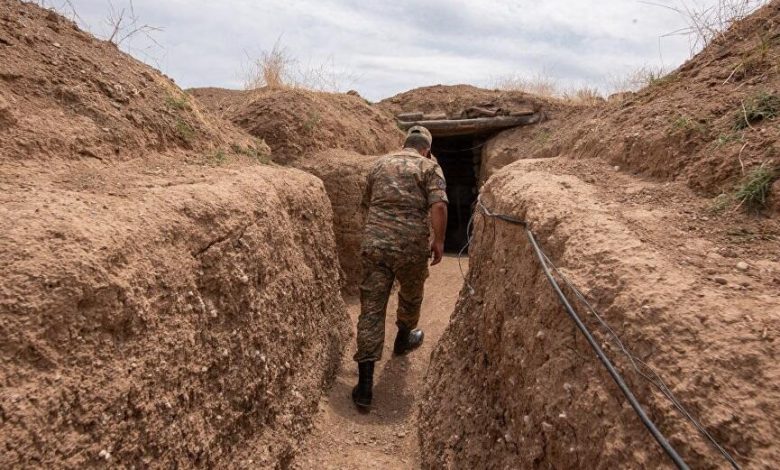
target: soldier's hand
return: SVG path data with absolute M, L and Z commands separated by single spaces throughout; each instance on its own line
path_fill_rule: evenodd
M 440 263 L 443 255 L 443 243 L 439 243 L 435 242 L 432 242 L 430 247 L 432 260 L 431 265 L 432 266 Z

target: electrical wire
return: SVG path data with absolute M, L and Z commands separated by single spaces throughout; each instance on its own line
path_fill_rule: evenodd
M 545 261 L 552 267 L 554 271 L 575 294 L 608 333 L 613 342 L 628 359 L 634 369 L 639 375 L 652 384 L 669 400 L 680 413 L 685 418 L 693 425 L 730 464 L 734 469 L 739 470 L 739 466 L 735 460 L 717 441 L 706 429 L 680 402 L 658 374 L 647 364 L 632 354 L 624 344 L 617 334 L 592 305 L 587 300 L 579 290 L 549 259 L 544 253 Z
M 467 240 L 465 245 L 461 249 L 458 254 L 458 264 L 460 272 L 465 284 L 468 288 L 471 295 L 472 295 L 476 292 L 468 280 L 463 269 L 461 261 L 464 253 L 468 249 L 472 242 L 474 236 L 472 232 L 473 225 L 474 213 L 472 213 L 467 225 Z
M 626 356 L 637 373 L 656 387 L 693 426 L 718 450 L 734 469 L 741 469 L 735 460 L 679 401 L 660 377 L 646 364 L 631 353 L 608 323 L 588 301 L 579 289 L 559 270 L 542 249 L 526 223 L 520 219 L 511 216 L 491 212 L 478 197 L 477 208 L 487 216 L 524 227 L 529 240 L 548 279 L 565 308 L 609 372 L 645 425 L 662 448 L 679 468 L 689 468 L 649 418 L 619 373 L 593 337 L 569 302 L 552 273 L 557 274 L 572 291 L 580 302 L 584 304 L 589 312 L 594 315 L 602 327 L 606 330 L 612 341 Z M 473 236 L 470 231 L 476 210 L 468 224 L 469 234 L 466 245 L 461 249 L 458 257 L 460 266 L 460 257 L 472 242 Z M 471 293 L 474 294 L 474 288 L 469 284 L 461 266 L 461 273 Z

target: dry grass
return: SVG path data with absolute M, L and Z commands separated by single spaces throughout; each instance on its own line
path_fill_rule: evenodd
M 642 66 L 623 75 L 611 75 L 608 79 L 610 93 L 634 92 L 646 87 L 662 83 L 674 77 L 674 75 L 669 73 L 664 67 L 656 66 Z
M 244 74 L 244 88 L 247 90 L 254 90 L 262 87 L 275 88 L 282 88 L 288 86 L 291 82 L 291 69 L 295 62 L 287 49 L 281 45 L 280 38 L 274 44 L 270 51 L 263 51 L 259 59 L 249 59 L 249 65 Z
M 600 91 L 595 88 L 587 87 L 577 89 L 563 92 L 562 99 L 566 102 L 573 104 L 585 106 L 596 106 L 605 102 L 604 98 Z
M 718 38 L 724 38 L 725 31 L 734 23 L 748 16 L 759 8 L 767 4 L 771 0 L 720 0 L 709 6 L 701 5 L 689 0 L 678 0 L 676 4 L 670 5 L 645 0 L 643 3 L 670 10 L 681 16 L 688 25 L 664 36 L 685 36 L 689 38 L 690 49 L 692 55 L 705 47 Z
M 500 77 L 494 80 L 494 88 L 507 91 L 517 91 L 531 94 L 543 97 L 559 97 L 559 89 L 556 81 L 550 77 L 543 74 L 537 74 L 531 77 L 527 77 L 516 75 L 506 76 Z
M 271 50 L 262 52 L 259 58 L 255 59 L 249 58 L 248 65 L 244 69 L 244 90 L 254 90 L 265 87 L 270 88 L 299 88 L 319 91 L 336 92 L 341 91 L 345 88 L 344 84 L 356 81 L 355 77 L 351 74 L 339 71 L 333 59 L 329 58 L 321 63 L 302 65 L 289 50 L 281 44 L 281 40 L 278 38 Z
M 602 103 L 605 101 L 601 92 L 597 88 L 585 86 L 581 88 L 563 89 L 554 78 L 544 74 L 537 74 L 530 77 L 519 76 L 517 75 L 500 77 L 493 80 L 493 87 L 499 90 L 521 92 L 530 94 L 575 105 L 588 106 L 594 106 Z

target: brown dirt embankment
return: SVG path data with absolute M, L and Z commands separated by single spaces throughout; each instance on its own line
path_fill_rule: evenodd
M 470 85 L 436 85 L 417 88 L 380 101 L 374 106 L 392 116 L 405 112 L 422 112 L 426 114 L 444 113 L 449 119 L 458 119 L 465 116 L 465 112 L 471 107 L 488 107 L 492 109 L 500 109 L 508 113 L 512 111 L 525 111 L 534 112 L 548 107 L 549 103 L 545 100 L 533 95 L 517 91 L 493 90 L 480 88 Z
M 339 293 L 338 271 L 329 205 L 320 181 L 301 172 L 257 167 L 173 180 L 165 178 L 142 178 L 129 182 L 137 188 L 116 196 L 45 187 L 38 182 L 24 191 L 3 184 L 2 260 L 3 283 L 0 292 L 0 324 L 2 351 L 3 462 L 9 466 L 49 465 L 82 466 L 105 460 L 126 465 L 205 465 L 234 463 L 244 457 L 269 466 L 290 456 L 308 425 L 320 392 L 332 376 L 347 334 L 347 320 Z
M 232 91 L 209 89 L 195 89 L 188 91 L 215 112 L 219 113 L 254 136 L 263 140 L 272 148 L 274 161 L 284 164 L 310 158 L 319 151 L 331 149 L 347 150 L 366 155 L 379 155 L 398 148 L 402 142 L 403 135 L 391 118 L 375 109 L 361 97 L 347 94 L 319 92 L 294 88 L 261 88 L 249 91 Z
M 170 466 L 273 466 L 288 463 L 309 426 L 321 391 L 332 378 L 348 334 L 348 320 L 340 293 L 331 207 L 321 182 L 308 173 L 266 165 L 268 148 L 230 124 L 201 111 L 196 102 L 157 72 L 76 28 L 72 22 L 30 3 L 0 0 L 0 202 L 0 424 L 1 467 Z
M 362 195 L 365 189 L 368 172 L 377 158 L 341 150 L 328 150 L 295 163 L 296 167 L 315 175 L 323 181 L 330 200 L 333 213 L 334 227 L 345 292 L 349 294 L 356 294 L 361 279 L 360 248 L 365 214 L 361 208 Z
M 780 260 L 773 248 L 779 227 L 771 220 L 731 214 L 729 218 L 748 232 L 768 235 L 740 244 L 707 216 L 708 201 L 695 196 L 683 183 L 657 184 L 635 179 L 598 162 L 557 159 L 519 161 L 493 176 L 482 190 L 482 199 L 492 210 L 526 219 L 551 258 L 584 292 L 636 356 L 659 373 L 679 399 L 744 466 L 769 469 L 780 457 L 775 443 L 780 435 L 780 368 L 776 363 L 780 333 Z M 449 326 L 433 355 L 421 411 L 420 441 L 425 468 L 487 466 L 493 468 L 576 468 L 655 467 L 667 461 L 558 302 L 541 271 L 521 227 L 477 217 L 468 280 L 475 292 L 464 288 Z M 578 309 L 619 367 L 656 424 L 694 468 L 721 468 L 724 462 L 678 414 L 664 397 L 636 374 L 581 305 Z
M 359 207 L 368 169 L 377 156 L 401 148 L 403 141 L 403 134 L 392 119 L 370 105 L 357 95 L 319 92 L 292 88 L 264 88 L 248 91 L 227 90 L 216 88 L 189 89 L 190 94 L 208 109 L 229 119 L 256 137 L 265 141 L 273 150 L 274 161 L 301 169 L 315 175 L 324 181 L 334 212 L 334 227 L 346 293 L 355 293 L 360 279 L 359 248 L 362 229 Z
M 606 160 L 626 171 L 660 180 L 682 181 L 695 190 L 710 196 L 731 192 L 735 183 L 761 164 L 780 169 L 780 128 L 777 124 L 780 113 L 780 48 L 780 1 L 774 0 L 754 14 L 736 24 L 693 58 L 664 77 L 648 77 L 648 86 L 635 93 L 625 93 L 605 105 L 576 113 L 554 128 L 522 129 L 506 131 L 487 147 L 483 161 L 507 162 L 518 159 L 556 156 L 563 153 L 580 157 Z

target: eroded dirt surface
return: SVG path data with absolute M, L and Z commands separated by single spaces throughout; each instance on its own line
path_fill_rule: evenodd
M 355 348 L 354 339 L 344 354 L 341 370 L 328 396 L 322 399 L 314 430 L 295 464 L 298 469 L 363 469 L 367 468 L 398 469 L 419 468 L 419 451 L 417 433 L 417 406 L 432 350 L 445 328 L 455 305 L 462 282 L 457 256 L 451 255 L 444 258 L 441 264 L 430 269 L 420 323 L 426 334 L 425 342 L 419 350 L 400 358 L 392 356 L 392 344 L 396 329 L 394 322 L 397 299 L 394 292 L 389 305 L 383 361 L 377 363 L 375 375 L 374 406 L 369 414 L 361 414 L 355 408 L 350 397 L 351 390 L 357 380 L 356 366 L 352 359 Z M 354 325 L 360 310 L 358 298 L 349 302 L 348 308 Z M 464 257 L 461 261 L 463 269 L 467 270 L 468 260 Z

